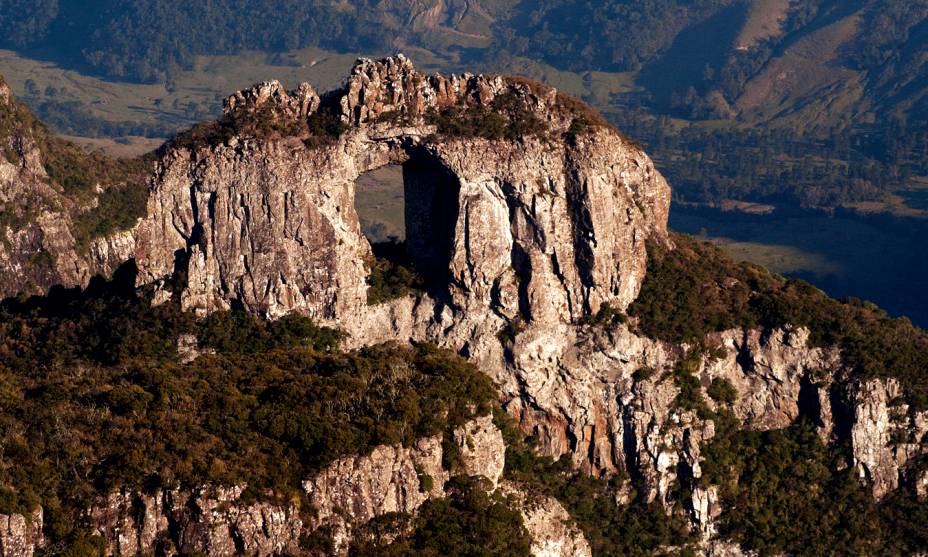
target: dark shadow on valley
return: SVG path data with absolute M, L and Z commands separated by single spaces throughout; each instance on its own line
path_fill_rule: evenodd
M 854 297 L 874 302 L 893 316 L 906 316 L 921 327 L 928 327 L 928 253 L 924 246 L 928 235 L 928 219 L 910 218 L 884 214 L 867 215 L 840 208 L 830 215 L 820 211 L 792 210 L 778 210 L 768 216 L 701 207 L 697 208 L 676 206 L 671 210 L 670 227 L 674 230 L 717 242 L 736 256 L 762 263 L 787 276 L 806 280 L 836 298 Z M 772 253 L 780 253 L 784 268 L 770 262 Z

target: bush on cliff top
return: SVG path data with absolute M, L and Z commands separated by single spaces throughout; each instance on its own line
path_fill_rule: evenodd
M 919 409 L 928 408 L 928 334 L 904 318 L 893 319 L 872 304 L 853 299 L 839 302 L 804 281 L 786 279 L 753 264 L 735 262 L 716 247 L 676 233 L 671 237 L 677 248 L 671 250 L 656 244 L 650 244 L 648 270 L 638 299 L 629 307 L 628 314 L 637 318 L 640 331 L 650 337 L 675 342 L 699 342 L 709 333 L 733 328 L 780 327 L 790 324 L 809 328 L 812 335 L 810 341 L 817 346 L 838 346 L 854 378 L 896 378 L 903 384 L 908 401 Z
M 441 434 L 476 414 L 485 414 L 496 396 L 492 381 L 456 355 L 424 344 L 409 348 L 385 344 L 353 352 L 338 352 L 339 333 L 294 316 L 272 323 L 239 313 L 217 313 L 202 323 L 170 306 L 152 307 L 128 288 L 98 282 L 86 292 L 57 290 L 51 297 L 7 302 L 0 309 L 0 433 L 4 465 L 0 470 L 0 513 L 24 512 L 41 503 L 47 511 L 48 533 L 52 540 L 67 539 L 80 525 L 80 512 L 95 498 L 123 486 L 135 489 L 210 484 L 249 484 L 251 497 L 288 498 L 300 493 L 300 484 L 311 472 L 344 455 L 362 453 L 379 444 L 410 443 L 420 437 Z M 174 346 L 178 333 L 198 332 L 203 344 L 217 351 L 187 364 L 179 364 Z

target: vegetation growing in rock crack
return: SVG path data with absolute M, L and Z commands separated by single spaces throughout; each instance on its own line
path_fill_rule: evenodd
M 374 257 L 367 263 L 369 271 L 367 279 L 368 286 L 367 301 L 370 306 L 411 295 L 416 295 L 425 292 L 427 285 L 425 280 L 413 267 L 407 254 L 405 242 L 397 242 L 391 241 L 373 244 L 372 249 Z
M 595 556 L 617 556 L 640 557 L 655 555 L 669 547 L 676 547 L 681 552 L 696 541 L 695 535 L 689 531 L 685 520 L 679 515 L 667 515 L 659 503 L 648 503 L 637 497 L 632 489 L 629 504 L 617 504 L 617 497 L 629 480 L 620 472 L 608 480 L 593 477 L 576 470 L 567 456 L 556 461 L 550 458 L 537 455 L 532 438 L 526 438 L 510 416 L 498 410 L 494 415 L 495 422 L 502 431 L 507 444 L 505 478 L 516 483 L 527 493 L 554 497 L 563 505 L 589 542 Z
M 454 557 L 489 556 L 510 557 L 526 557 L 530 555 L 531 540 L 523 524 L 523 520 L 513 499 L 498 492 L 491 492 L 491 487 L 484 479 L 456 476 L 448 483 L 448 497 L 426 502 L 414 517 L 402 514 L 384 515 L 364 526 L 356 534 L 350 553 L 353 557 L 411 557 L 415 556 Z

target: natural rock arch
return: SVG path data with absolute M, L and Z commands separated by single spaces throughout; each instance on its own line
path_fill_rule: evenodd
M 228 118 L 241 122 L 249 115 L 283 125 L 325 115 L 339 117 L 345 128 L 337 138 L 311 144 L 298 134 L 261 137 L 240 130 L 219 142 L 169 145 L 158 162 L 147 217 L 134 229 L 129 253 L 139 261 L 140 284 L 153 284 L 167 295 L 176 260 L 187 261 L 187 282 L 179 296 L 185 308 L 204 313 L 234 305 L 273 317 L 296 310 L 349 330 L 366 308 L 365 259 L 370 257 L 370 247 L 361 233 L 354 205 L 355 182 L 361 174 L 391 164 L 403 164 L 405 174 L 407 241 L 416 266 L 447 283 L 447 306 L 456 312 L 488 313 L 501 321 L 517 319 L 542 323 L 571 323 L 597 311 L 604 302 L 623 309 L 635 298 L 645 271 L 645 241 L 665 241 L 670 190 L 647 156 L 610 127 L 591 121 L 574 103 L 543 86 L 504 78 L 422 76 L 402 57 L 378 62 L 360 61 L 342 92 L 320 98 L 307 84 L 290 93 L 274 81 L 234 95 L 226 103 Z M 506 112 L 509 120 L 489 115 Z M 486 132 L 496 125 L 496 136 Z

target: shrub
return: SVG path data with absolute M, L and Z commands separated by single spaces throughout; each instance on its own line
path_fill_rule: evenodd
M 627 318 L 624 313 L 612 307 L 608 302 L 604 302 L 600 307 L 596 314 L 583 319 L 580 323 L 602 327 L 612 327 L 626 322 Z
M 385 242 L 372 245 L 374 258 L 368 262 L 369 274 L 367 280 L 368 285 L 367 300 L 370 306 L 411 295 L 416 295 L 424 292 L 426 288 L 425 280 L 413 268 L 406 252 L 406 242 Z
M 918 504 L 914 493 L 904 487 L 878 503 L 856 476 L 855 469 L 842 465 L 844 458 L 839 447 L 829 448 L 823 444 L 814 425 L 803 417 L 787 429 L 763 432 L 740 429 L 736 419 L 729 414 L 725 421 L 719 422 L 715 437 L 703 447 L 704 463 L 702 481 L 719 485 L 724 511 L 720 518 L 721 533 L 762 556 L 783 554 L 800 556 L 834 554 L 836 548 L 849 555 L 906 555 L 924 551 L 928 544 L 928 532 L 924 527 L 928 512 L 923 504 Z
M 426 502 L 419 510 L 415 518 L 404 515 L 383 516 L 373 524 L 363 528 L 350 553 L 355 556 L 398 557 L 402 556 L 441 555 L 451 557 L 467 557 L 479 555 L 507 557 L 526 557 L 530 555 L 531 539 L 525 529 L 521 514 L 514 507 L 514 501 L 498 492 L 489 493 L 490 486 L 480 479 L 458 476 L 449 481 L 449 497 Z
M 646 366 L 637 369 L 632 375 L 633 381 L 640 382 L 645 381 L 649 379 L 654 376 L 655 372 L 653 368 Z
M 729 380 L 722 378 L 713 378 L 707 390 L 707 393 L 714 401 L 729 404 L 733 403 L 737 400 L 738 394 L 736 389 Z

